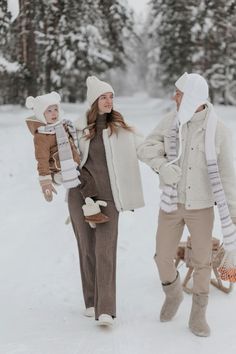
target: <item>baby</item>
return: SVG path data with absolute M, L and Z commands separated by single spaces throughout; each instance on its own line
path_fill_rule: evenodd
M 50 202 L 53 198 L 53 193 L 57 193 L 53 184 L 63 184 L 66 189 L 78 187 L 80 183 L 79 174 L 80 154 L 77 147 L 78 145 L 76 131 L 71 121 L 67 120 L 61 120 L 61 110 L 60 103 L 61 99 L 59 94 L 55 92 L 35 97 L 29 96 L 26 100 L 26 107 L 33 110 L 34 115 L 26 119 L 27 126 L 34 137 L 35 156 L 38 164 L 39 181 L 46 201 Z M 103 202 L 93 200 L 89 194 L 85 198 L 85 204 L 82 209 L 85 215 L 85 221 L 89 222 L 92 228 L 94 223 L 102 223 L 106 222 L 110 219 L 100 211 L 100 205 L 105 206 Z M 89 184 L 93 183 L 91 180 Z

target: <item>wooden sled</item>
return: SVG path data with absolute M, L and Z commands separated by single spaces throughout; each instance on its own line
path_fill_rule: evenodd
M 212 237 L 212 268 L 214 278 L 211 279 L 210 283 L 217 288 L 225 293 L 230 293 L 233 289 L 233 283 L 229 282 L 229 286 L 225 286 L 220 277 L 218 270 L 218 268 L 223 258 L 224 254 L 224 249 L 222 245 L 220 245 L 220 241 L 216 238 Z M 181 261 L 183 262 L 188 269 L 183 281 L 182 285 L 183 289 L 186 293 L 192 294 L 192 288 L 188 286 L 189 282 L 192 277 L 193 272 L 194 268 L 191 261 L 191 237 L 189 236 L 186 242 L 180 242 L 178 247 L 175 262 L 176 269 Z

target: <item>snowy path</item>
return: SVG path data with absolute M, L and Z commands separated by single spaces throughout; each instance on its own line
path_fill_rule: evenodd
M 233 354 L 236 350 L 236 339 L 235 335 L 236 323 L 236 306 L 235 291 L 226 295 L 211 287 L 211 295 L 208 313 L 208 317 L 212 330 L 212 336 L 206 339 L 194 337 L 187 328 L 191 302 L 191 296 L 187 295 L 176 318 L 170 323 L 163 324 L 158 321 L 158 314 L 163 298 L 153 257 L 155 245 L 155 233 L 159 194 L 157 177 L 143 164 L 142 169 L 146 207 L 133 213 L 125 213 L 121 216 L 118 249 L 117 295 L 117 317 L 116 324 L 112 330 L 103 330 L 95 325 L 95 321 L 82 316 L 84 306 L 82 297 L 77 250 L 71 226 L 65 226 L 64 221 L 68 214 L 62 187 L 58 189 L 58 194 L 52 204 L 44 202 L 38 185 L 33 150 L 32 139 L 25 126 L 24 119 L 28 113 L 18 106 L 0 107 L 0 156 L 1 182 L 0 213 L 1 217 L 0 234 L 0 354 L 145 354 L 152 353 L 175 354 L 181 353 L 222 354 L 227 349 L 227 354 Z M 138 95 L 132 98 L 117 98 L 117 107 L 129 121 L 133 122 L 146 134 L 155 126 L 166 104 L 160 101 L 148 98 L 144 95 Z M 234 146 L 236 146 L 236 108 L 219 107 L 218 111 L 234 133 Z M 85 109 L 85 105 L 73 105 L 65 104 L 64 108 L 68 118 L 74 119 Z M 214 233 L 219 236 L 217 224 Z

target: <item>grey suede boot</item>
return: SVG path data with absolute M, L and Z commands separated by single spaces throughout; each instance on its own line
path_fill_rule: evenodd
M 172 283 L 168 284 L 162 284 L 163 290 L 165 292 L 166 296 L 165 301 L 162 307 L 160 314 L 160 321 L 162 322 L 166 322 L 171 320 L 175 315 L 183 299 L 183 292 L 179 274 L 178 272 L 176 278 Z
M 208 302 L 208 295 L 201 295 L 193 294 L 192 301 L 192 307 L 189 322 L 189 327 L 192 332 L 193 333 L 198 336 L 206 337 L 210 335 L 210 330 L 209 326 L 206 321 L 206 310 Z

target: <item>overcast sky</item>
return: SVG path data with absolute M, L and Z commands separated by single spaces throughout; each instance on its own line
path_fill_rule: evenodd
M 127 0 L 131 7 L 139 14 L 145 11 L 146 6 L 149 0 Z M 10 11 L 12 12 L 13 18 L 15 18 L 18 13 L 18 0 L 8 0 L 8 6 Z

